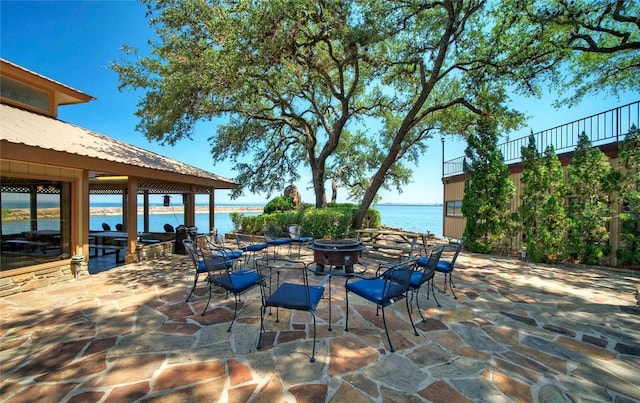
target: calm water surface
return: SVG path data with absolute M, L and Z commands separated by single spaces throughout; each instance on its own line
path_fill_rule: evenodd
M 442 206 L 420 205 L 380 205 L 375 208 L 380 212 L 382 225 L 418 232 L 430 232 L 438 236 L 442 236 Z M 175 227 L 182 223 L 182 214 L 157 214 L 149 216 L 150 232 L 162 232 L 164 224 L 168 223 Z M 118 216 L 90 216 L 90 230 L 102 230 L 101 223 L 108 223 L 115 231 L 115 225 L 122 222 L 122 218 Z M 229 213 L 217 213 L 214 218 L 218 232 L 222 234 L 233 231 L 233 225 L 230 218 Z M 3 222 L 2 233 L 15 233 L 28 230 L 28 221 Z M 208 232 L 208 213 L 197 213 L 195 223 L 200 232 Z M 39 229 L 59 229 L 58 220 L 39 220 L 38 225 Z M 143 216 L 138 215 L 138 228 L 143 228 Z M 260 213 L 244 213 L 245 216 L 254 216 Z

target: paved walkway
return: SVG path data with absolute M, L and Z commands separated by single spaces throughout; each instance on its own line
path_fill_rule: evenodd
M 233 311 L 233 299 L 219 293 L 205 316 L 199 314 L 206 301 L 206 285 L 201 283 L 192 302 L 184 302 L 193 277 L 185 256 L 175 255 L 164 260 L 133 264 L 43 289 L 0 299 L 1 400 L 11 402 L 227 401 L 232 402 L 478 402 L 640 402 L 640 317 L 638 272 L 613 272 L 600 268 L 533 265 L 512 259 L 462 253 L 454 277 L 458 300 L 449 293 L 438 293 L 441 309 L 421 291 L 420 298 L 428 319 L 424 324 L 415 310 L 412 314 L 419 327 L 419 336 L 414 336 L 406 316 L 404 301 L 394 305 L 388 316 L 396 353 L 390 353 L 380 318 L 373 305 L 350 297 L 349 333 L 344 331 L 344 279 L 333 279 L 333 331 L 328 330 L 328 303 L 320 302 L 316 363 L 310 363 L 311 339 L 308 314 L 281 312 L 281 323 L 267 320 L 263 348 L 256 352 L 259 318 L 259 289 L 244 296 L 242 311 L 230 334 L 226 330 Z M 442 277 L 437 274 L 437 286 L 442 288 Z

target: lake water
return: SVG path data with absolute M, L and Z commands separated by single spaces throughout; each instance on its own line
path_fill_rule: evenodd
M 380 212 L 382 224 L 388 226 L 416 232 L 430 232 L 438 236 L 442 236 L 443 207 L 430 205 L 379 205 L 375 208 Z M 162 232 L 164 224 L 168 223 L 175 227 L 182 223 L 182 214 L 158 214 L 149 216 L 150 232 Z M 115 225 L 123 221 L 120 216 L 90 216 L 90 230 L 101 230 L 101 223 L 108 223 L 115 231 Z M 218 232 L 222 234 L 233 231 L 233 225 L 230 218 L 229 213 L 217 213 L 214 218 Z M 3 233 L 14 233 L 28 230 L 28 221 L 3 222 Z M 196 213 L 195 224 L 201 232 L 208 232 L 208 213 Z M 58 229 L 58 220 L 39 220 L 39 229 Z M 143 216 L 138 215 L 138 228 L 143 228 Z M 252 213 L 246 212 L 244 216 L 260 215 L 256 212 Z M 96 207 L 108 207 L 103 205 L 96 205 Z

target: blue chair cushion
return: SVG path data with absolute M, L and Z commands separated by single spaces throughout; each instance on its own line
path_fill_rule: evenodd
M 218 256 L 224 256 L 229 259 L 232 260 L 239 259 L 242 255 L 244 253 L 243 250 L 237 249 L 233 249 L 235 250 L 226 250 L 222 251 L 218 250 L 215 250 L 212 252 Z
M 235 294 L 241 293 L 257 285 L 261 278 L 257 272 L 253 270 L 252 271 L 246 270 L 240 270 L 232 273 L 214 276 L 210 276 L 210 280 L 213 284 L 221 287 Z
M 265 243 L 266 244 L 251 244 L 244 247 L 244 251 L 251 252 L 259 251 L 264 249 L 268 247 L 269 245 Z
M 416 260 L 416 264 L 421 267 L 423 267 L 427 266 L 429 259 L 429 257 L 427 256 L 422 256 Z
M 302 284 L 282 283 L 266 300 L 266 306 L 282 307 L 289 309 L 309 311 L 315 311 L 315 309 L 324 292 L 324 287 L 320 286 L 312 286 L 306 287 Z M 308 290 L 308 299 L 307 296 L 307 288 Z
M 452 271 L 453 267 L 450 262 L 440 260 L 438 263 L 436 270 L 436 271 L 444 273 L 448 273 Z
M 301 237 L 297 238 L 293 238 L 292 240 L 293 242 L 304 243 L 311 242 L 315 239 L 312 237 Z
M 387 305 L 390 301 L 384 298 L 385 284 L 387 281 L 382 278 L 377 278 L 373 279 L 361 280 L 347 283 L 346 286 L 347 291 L 350 291 L 368 300 L 381 305 Z M 403 293 L 405 289 L 401 285 L 393 282 L 388 282 L 387 298 L 393 298 Z
M 287 238 L 277 238 L 279 239 L 268 240 L 267 243 L 271 245 L 281 245 L 288 244 L 292 242 L 292 240 Z

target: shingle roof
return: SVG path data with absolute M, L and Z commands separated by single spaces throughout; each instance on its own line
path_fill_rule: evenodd
M 219 182 L 226 188 L 235 188 L 238 184 L 231 180 L 116 139 L 75 125 L 3 104 L 0 107 L 0 140 L 45 149 L 63 152 L 71 154 L 156 170 L 202 178 Z

